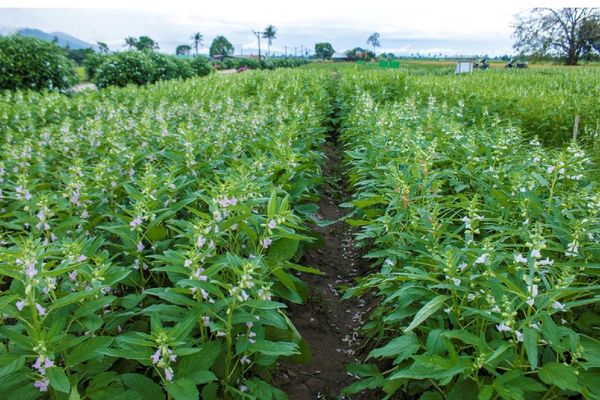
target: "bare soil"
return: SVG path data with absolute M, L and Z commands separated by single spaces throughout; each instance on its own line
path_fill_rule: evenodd
M 278 379 L 279 387 L 286 392 L 291 400 L 334 399 L 351 399 L 341 395 L 341 390 L 356 380 L 346 370 L 346 364 L 358 361 L 355 357 L 360 344 L 358 331 L 366 317 L 367 305 L 363 299 L 341 300 L 341 288 L 353 285 L 353 278 L 361 274 L 362 266 L 361 254 L 353 247 L 353 233 L 350 226 L 342 220 L 324 227 L 314 227 L 314 231 L 323 237 L 323 247 L 307 250 L 302 259 L 302 265 L 317 267 L 324 275 L 301 274 L 300 278 L 306 283 L 309 289 L 309 297 L 305 305 L 290 305 L 289 311 L 290 317 L 301 335 L 307 342 L 312 353 L 312 361 L 307 364 L 282 363 L 281 373 Z M 341 169 L 341 152 L 335 142 L 328 142 L 325 146 L 326 161 L 322 171 L 325 181 L 322 187 L 319 205 L 319 217 L 328 220 L 340 220 L 349 210 L 339 206 L 349 197 Z M 352 396 L 352 399 L 367 398 Z

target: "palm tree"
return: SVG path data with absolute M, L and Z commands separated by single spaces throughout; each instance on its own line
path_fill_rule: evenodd
M 380 37 L 379 33 L 376 32 L 369 36 L 369 37 L 367 40 L 367 44 L 371 44 L 373 47 L 375 55 L 376 55 L 376 47 L 380 47 L 380 43 L 379 39 Z
M 266 27 L 264 32 L 263 33 L 263 38 L 267 39 L 268 43 L 268 53 L 270 57 L 270 47 L 272 43 L 273 40 L 276 39 L 277 30 L 276 29 L 273 25 L 270 25 Z
M 202 46 L 203 36 L 201 33 L 197 32 L 191 36 L 192 42 L 193 40 L 193 45 L 195 49 L 196 57 L 198 54 L 198 47 L 201 46 Z
M 138 42 L 136 38 L 131 36 L 125 38 L 125 46 L 129 46 L 129 50 L 136 48 L 137 42 Z

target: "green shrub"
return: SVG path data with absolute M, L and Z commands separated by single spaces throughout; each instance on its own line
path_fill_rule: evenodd
M 154 66 L 154 70 L 155 74 L 152 80 L 154 81 L 163 80 L 169 80 L 179 78 L 189 78 L 193 76 L 193 72 L 191 67 L 188 62 L 175 57 L 157 53 L 151 52 L 147 54 Z
M 93 53 L 86 56 L 83 62 L 83 64 L 88 79 L 93 80 L 95 76 L 97 70 L 101 64 L 105 61 L 108 56 L 95 53 Z
M 199 76 L 204 76 L 208 75 L 214 71 L 213 67 L 212 67 L 207 58 L 200 56 L 195 56 L 189 63 L 191 68 L 194 75 Z
M 47 89 L 66 89 L 77 82 L 77 77 L 73 63 L 65 57 L 64 53 L 57 45 L 37 39 L 16 35 L 5 37 L 0 37 L 0 89 L 32 89 L 36 90 Z
M 143 85 L 149 83 L 154 82 L 157 74 L 155 65 L 147 53 L 134 51 L 126 51 L 128 52 L 116 53 L 106 58 L 104 62 L 97 69 L 93 82 L 100 88 L 106 87 L 110 85 L 123 86 L 130 84 L 134 84 Z

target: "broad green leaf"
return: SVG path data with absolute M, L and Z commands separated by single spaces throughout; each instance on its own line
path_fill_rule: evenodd
M 581 387 L 578 382 L 578 378 L 576 370 L 573 368 L 563 364 L 554 362 L 546 363 L 538 370 L 538 375 L 543 382 L 549 385 L 554 385 L 564 390 L 580 391 Z
M 533 328 L 525 327 L 523 330 L 523 342 L 529 361 L 532 370 L 537 369 L 538 363 L 538 339 L 539 335 L 537 331 Z
M 407 333 L 411 331 L 425 321 L 429 317 L 437 311 L 444 306 L 447 296 L 442 295 L 438 295 L 423 306 L 416 314 L 412 322 L 403 332 Z
M 185 378 L 181 378 L 167 384 L 166 387 L 167 391 L 171 397 L 175 400 L 199 400 L 199 392 L 195 384 L 191 379 Z
M 145 376 L 140 374 L 131 373 L 129 374 L 122 374 L 121 379 L 125 386 L 133 390 L 139 394 L 143 399 L 154 400 L 164 400 L 164 394 L 161 386 L 156 383 L 151 379 Z
M 397 364 L 411 356 L 420 348 L 416 335 L 409 333 L 393 339 L 389 343 L 382 347 L 371 351 L 368 356 L 367 359 L 374 357 L 383 357 L 390 358 L 395 357 L 394 364 Z
M 70 383 L 63 369 L 59 367 L 53 367 L 46 369 L 45 373 L 49 381 L 51 386 L 56 390 L 63 393 L 70 393 L 71 388 Z

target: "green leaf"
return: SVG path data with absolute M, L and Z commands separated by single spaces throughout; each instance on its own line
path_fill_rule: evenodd
M 494 387 L 490 385 L 484 385 L 480 391 L 478 395 L 477 400 L 489 400 L 493 397 Z
M 543 382 L 549 385 L 554 385 L 564 390 L 580 391 L 581 387 L 578 383 L 578 378 L 575 369 L 563 364 L 555 362 L 551 362 L 543 365 L 538 371 L 538 375 Z
M 107 350 L 113 341 L 113 337 L 99 336 L 90 338 L 84 342 L 77 345 L 66 357 L 66 365 L 69 367 L 73 367 L 79 364 L 87 361 L 97 356 L 100 350 Z
M 71 386 L 69 381 L 63 369 L 59 367 L 53 367 L 46 369 L 46 376 L 48 379 L 51 386 L 56 390 L 63 393 L 70 393 Z
M 385 357 L 387 358 L 396 357 L 394 361 L 394 365 L 399 363 L 404 360 L 413 355 L 420 347 L 416 335 L 411 333 L 392 339 L 389 343 L 382 347 L 371 351 L 368 356 L 367 359 L 374 357 Z
M 532 371 L 533 370 L 537 369 L 538 363 L 538 346 L 537 348 L 538 340 L 538 333 L 534 328 L 525 327 L 523 330 L 523 341 Z
M 299 354 L 298 345 L 294 343 L 290 342 L 274 342 L 266 340 L 258 340 L 249 348 L 256 352 L 260 352 L 261 354 L 273 356 L 289 356 L 295 354 Z
M 443 306 L 448 296 L 438 295 L 423 306 L 416 314 L 412 322 L 403 332 L 407 333 L 411 331 L 418 326 L 437 311 Z
M 285 261 L 291 260 L 295 255 L 297 251 L 300 241 L 296 239 L 281 239 L 274 242 L 269 249 L 267 257 L 271 263 L 275 266 Z
M 172 382 L 168 383 L 166 386 L 167 391 L 171 397 L 175 400 L 199 400 L 199 392 L 194 382 L 187 378 L 182 378 Z
M 129 374 L 124 374 L 120 376 L 122 381 L 125 386 L 133 390 L 139 394 L 143 400 L 164 400 L 164 394 L 162 389 L 160 385 L 159 385 L 149 378 L 145 376 L 140 374 L 131 373 Z

